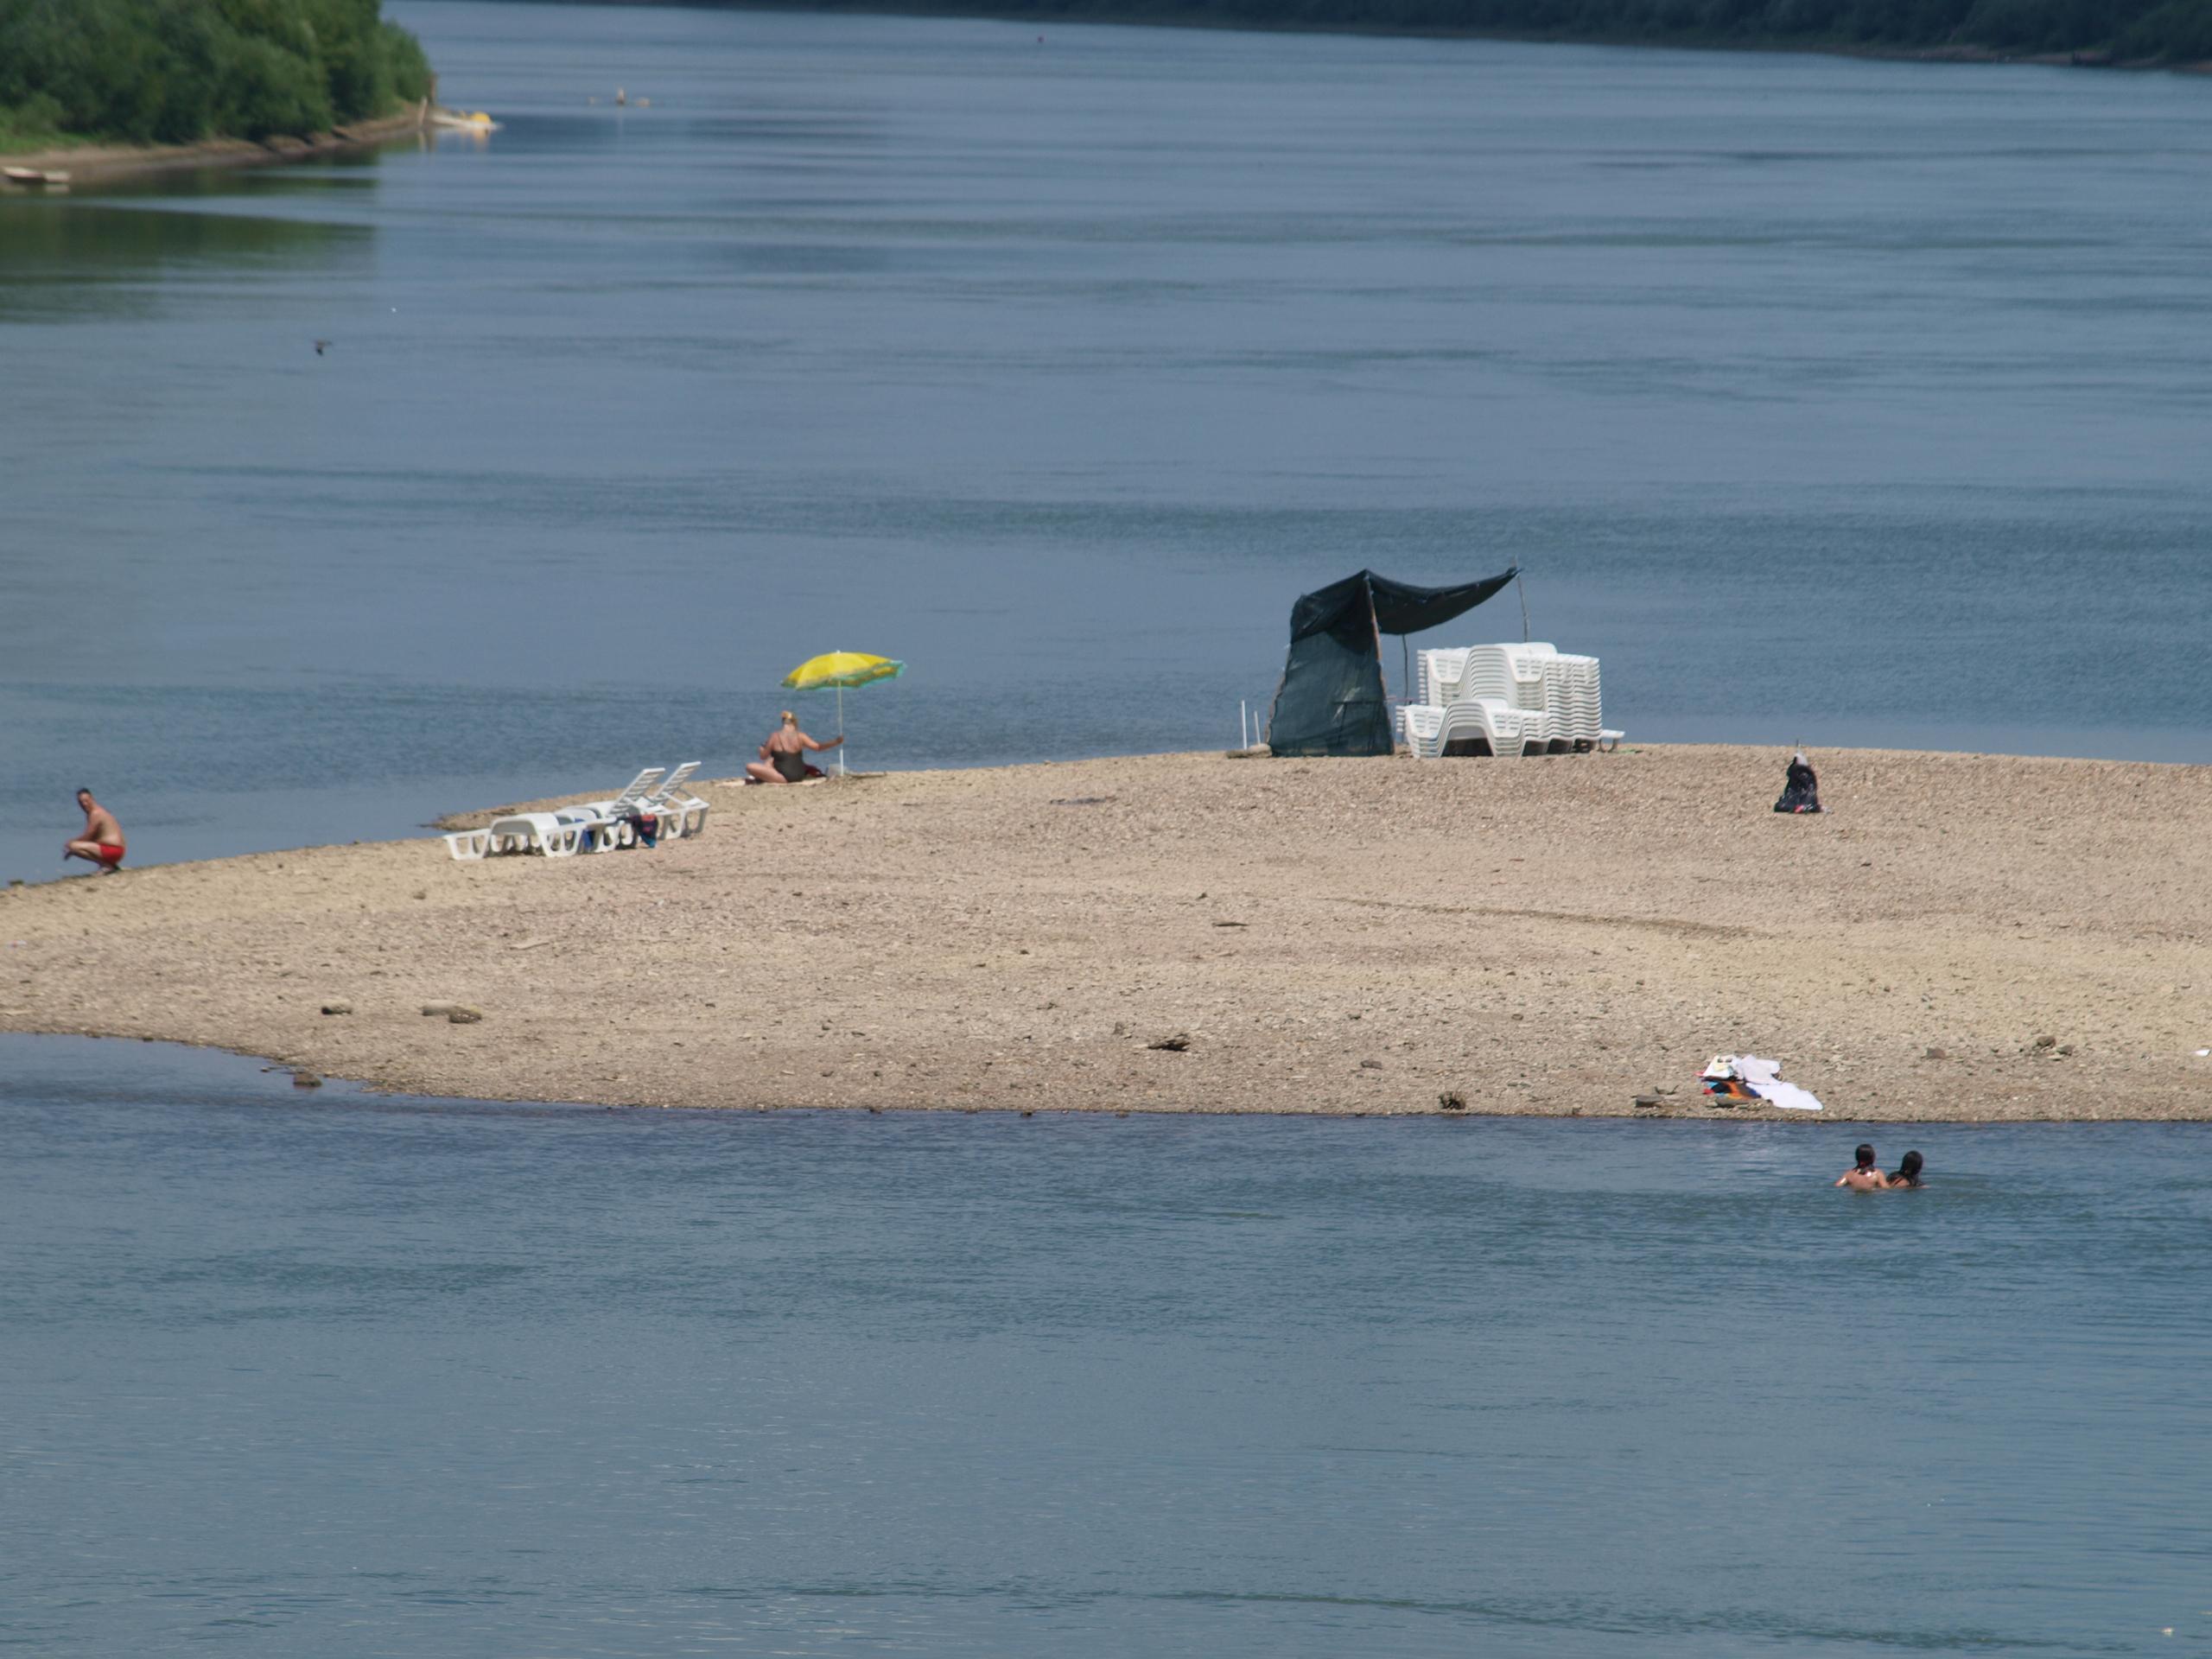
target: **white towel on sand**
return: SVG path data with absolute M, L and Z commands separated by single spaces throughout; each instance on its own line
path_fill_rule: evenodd
M 1756 1096 L 1779 1109 L 1816 1111 L 1823 1109 L 1821 1103 L 1808 1090 L 1778 1078 L 1780 1062 L 1752 1056 L 1742 1056 L 1735 1060 L 1738 1075 Z

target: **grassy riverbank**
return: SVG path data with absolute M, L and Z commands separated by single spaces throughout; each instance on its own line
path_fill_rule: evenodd
M 1763 1106 L 1713 1107 L 1697 1091 L 1698 1068 L 1714 1052 L 1770 1054 L 1827 1103 L 1824 1120 L 2212 1118 L 2212 1001 L 2203 963 L 2212 919 L 2200 851 L 2212 832 L 2212 768 L 1863 751 L 1818 755 L 1827 817 L 1773 815 L 1781 768 L 1772 751 L 1672 747 L 1524 761 L 1241 760 L 1185 754 L 906 775 L 807 789 L 718 787 L 707 833 L 649 851 L 454 863 L 434 838 L 140 868 L 0 893 L 0 1029 L 171 1039 L 252 1052 L 415 1093 L 666 1105 L 1428 1114 L 1448 1094 L 1475 1114 L 1791 1117 Z M 482 1021 L 458 1025 L 421 1010 L 449 1001 L 480 1007 Z
M 379 0 L 0 0 L 0 153 L 51 150 L 89 144 L 181 146 L 220 140 L 264 141 L 328 133 L 350 124 L 383 120 L 429 97 L 435 79 L 419 41 L 380 16 Z

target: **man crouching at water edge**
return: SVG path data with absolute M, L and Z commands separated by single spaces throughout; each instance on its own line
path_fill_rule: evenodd
M 1855 1149 L 1856 1164 L 1833 1184 L 1837 1187 L 1847 1187 L 1861 1192 L 1884 1190 L 1889 1185 L 1888 1179 L 1878 1166 L 1874 1147 L 1871 1144 L 1862 1143 Z
M 86 817 L 81 836 L 65 843 L 65 860 L 79 857 L 95 865 L 99 874 L 114 874 L 125 855 L 124 836 L 114 815 L 97 802 L 89 789 L 79 788 L 75 798 Z

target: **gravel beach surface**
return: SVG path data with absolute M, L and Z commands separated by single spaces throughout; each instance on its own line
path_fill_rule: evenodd
M 1783 754 L 1732 747 L 1670 746 L 1538 760 L 1296 760 L 1176 755 L 899 775 L 797 788 L 715 786 L 705 833 L 645 851 L 454 863 L 438 839 L 313 849 L 59 881 L 0 895 L 0 1029 L 171 1039 L 230 1048 L 385 1088 L 437 1095 L 633 1105 L 1798 1117 L 1756 1103 L 1711 1104 L 1695 1079 L 1712 1053 L 1759 1053 L 1826 1103 L 1825 1120 L 2212 1119 L 2212 767 L 1866 751 L 1816 753 L 1827 817 L 1774 815 Z

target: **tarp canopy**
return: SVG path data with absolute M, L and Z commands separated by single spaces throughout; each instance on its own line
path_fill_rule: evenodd
M 1299 598 L 1292 611 L 1289 652 L 1269 721 L 1268 745 L 1276 755 L 1386 755 L 1393 752 L 1394 741 L 1379 658 L 1379 633 L 1406 634 L 1438 626 L 1487 601 L 1506 587 L 1518 572 L 1517 566 L 1487 580 L 1442 588 L 1418 588 L 1364 570 Z

